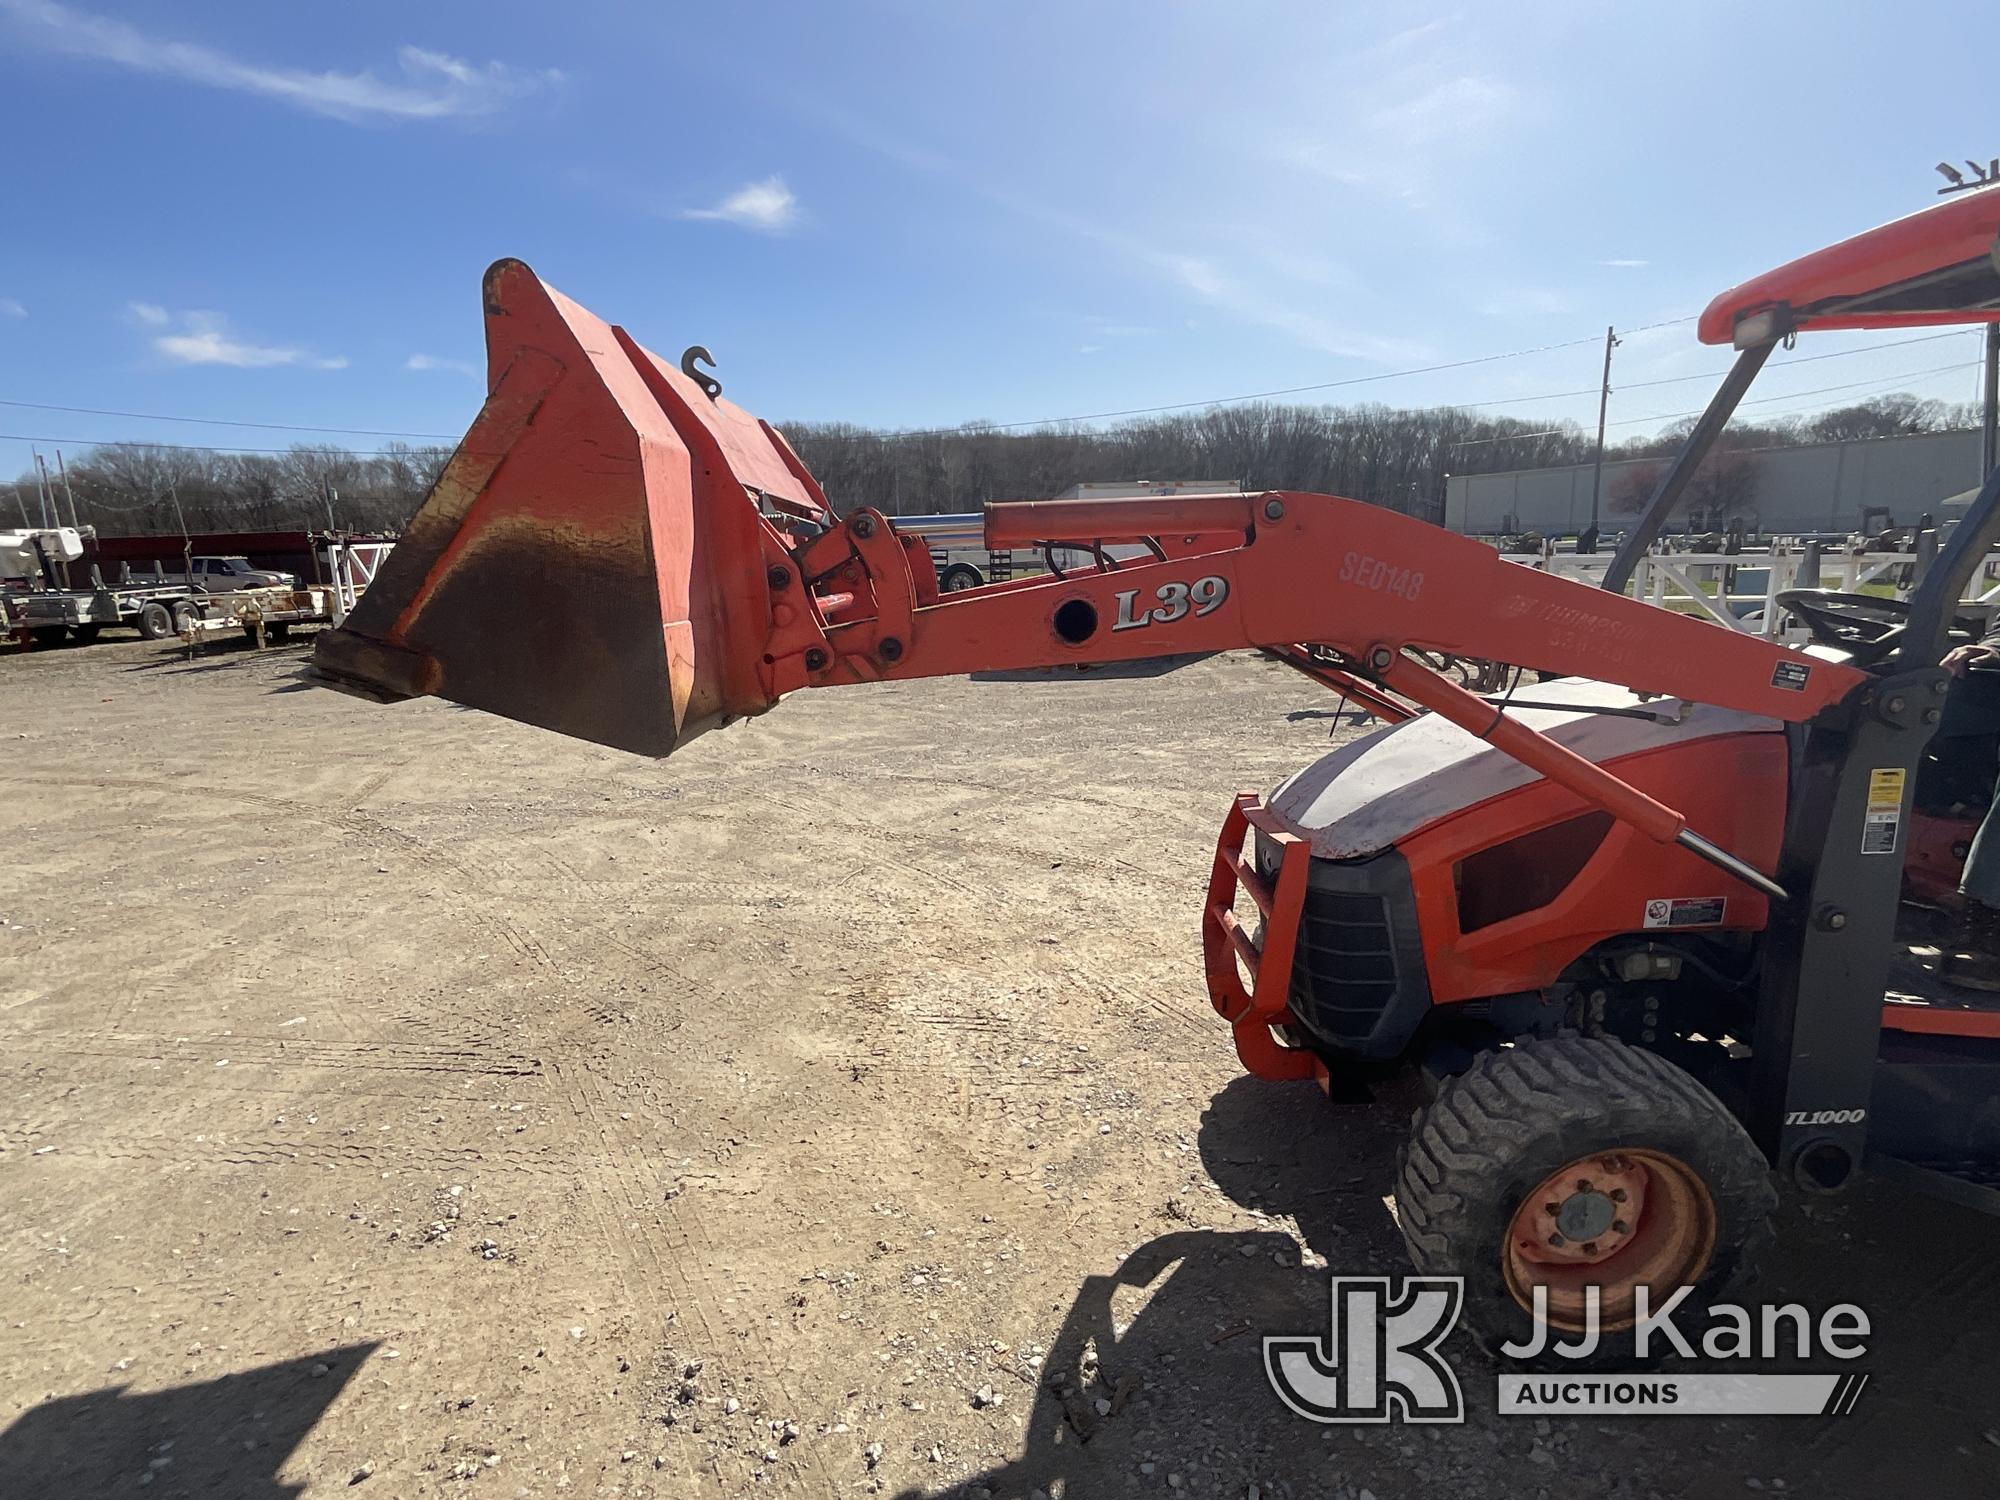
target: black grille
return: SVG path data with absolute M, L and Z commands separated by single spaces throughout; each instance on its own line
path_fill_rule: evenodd
M 1398 1056 L 1429 1009 L 1430 995 L 1407 864 L 1399 852 L 1391 849 L 1366 859 L 1347 861 L 1311 860 L 1288 996 L 1293 1015 L 1324 1045 L 1368 1059 Z M 1260 866 L 1274 871 L 1277 851 L 1259 848 Z
M 1366 1042 L 1395 994 L 1398 982 L 1397 960 L 1387 905 L 1381 895 L 1308 889 L 1305 899 L 1290 995 L 1293 1011 L 1309 1028 L 1335 1044 L 1354 1046 Z

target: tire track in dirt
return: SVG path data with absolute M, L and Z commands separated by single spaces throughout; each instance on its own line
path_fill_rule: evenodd
M 350 810 L 358 811 L 370 798 L 392 779 L 412 764 L 412 759 L 405 759 L 385 768 L 366 778 L 357 789 L 348 794 Z
M 959 789 L 972 789 L 991 794 L 1009 806 L 1019 806 L 1023 788 L 988 782 L 965 776 L 870 769 L 863 771 L 823 765 L 798 768 L 801 775 L 814 775 L 845 783 L 903 782 Z M 1120 822 L 1128 821 L 1142 810 L 1149 816 L 1175 819 L 1175 814 L 1155 812 L 1137 792 L 1130 800 L 1120 800 L 1048 786 L 1034 789 L 1035 800 L 1086 806 L 1116 814 Z M 717 778 L 714 784 L 727 790 L 730 796 L 740 796 L 749 788 L 761 788 L 759 783 L 746 777 L 739 786 L 734 779 Z M 1215 831 L 1189 817 L 1182 820 L 1190 831 L 1200 828 L 1211 841 Z
M 116 1058 L 126 1071 L 115 1081 L 120 1089 L 142 1089 L 153 1095 L 166 1094 L 207 1107 L 232 1095 L 253 1096 L 285 1104 L 299 1100 L 304 1085 L 298 1081 L 257 1083 L 252 1069 L 230 1078 L 211 1066 L 192 1065 L 171 1072 L 144 1059 Z M 16 1080 L 20 1085 L 62 1083 L 78 1087 L 107 1082 L 106 1060 L 79 1055 L 40 1062 L 0 1057 L 0 1078 Z M 438 1094 L 433 1075 L 396 1071 L 376 1074 L 373 1081 L 379 1084 L 390 1079 L 407 1078 L 408 1087 L 372 1087 L 351 1077 L 343 1082 L 343 1093 L 357 1098 L 393 1103 L 437 1100 Z
M 558 1062 L 551 1067 L 579 1129 L 587 1133 L 601 1151 L 614 1188 L 606 1230 L 625 1267 L 637 1270 L 645 1301 L 662 1338 L 669 1325 L 653 1288 L 674 1287 L 673 1312 L 690 1309 L 698 1325 L 705 1358 L 719 1357 L 766 1388 L 776 1388 L 792 1411 L 808 1411 L 787 1382 L 784 1363 L 773 1356 L 763 1330 L 752 1322 L 719 1331 L 709 1306 L 723 1306 L 717 1290 L 728 1285 L 716 1268 L 727 1266 L 730 1257 L 720 1254 L 701 1215 L 683 1215 L 666 1192 L 675 1173 L 640 1132 L 621 1131 L 619 1117 L 624 1114 L 607 1095 L 608 1080 L 601 1065 L 586 1055 L 576 1069 Z M 835 1493 L 841 1481 L 829 1471 L 820 1444 L 800 1453 L 818 1479 L 815 1493 Z M 628 1225 L 653 1223 L 665 1230 L 669 1249 L 693 1250 L 691 1254 L 663 1254 L 657 1239 Z M 729 1450 L 739 1483 L 754 1481 L 759 1475 L 742 1453 Z M 629 1290 L 632 1276 L 620 1271 Z
M 226 1054 L 232 1064 L 348 1068 L 526 1078 L 542 1077 L 541 1060 L 521 1054 L 486 1057 L 471 1049 L 443 1049 L 396 1043 L 348 1042 L 326 1039 L 272 1037 L 240 1032 L 156 1034 L 121 1030 L 104 1032 L 0 1031 L 0 1049 L 20 1048 L 66 1056 L 91 1056 L 124 1060 L 212 1063 L 216 1054 Z M 188 1055 L 204 1048 L 209 1056 Z
M 975 883 L 933 867 L 938 861 L 964 860 L 961 834 L 927 827 L 886 827 L 879 823 L 827 814 L 824 808 L 804 808 L 762 792 L 763 799 L 810 817 L 814 831 L 841 830 L 852 834 L 854 846 L 880 848 L 883 844 L 916 845 L 932 864 L 921 864 L 908 853 L 877 853 L 872 859 L 893 863 L 932 882 L 1005 912 L 1039 904 L 1034 894 L 1013 892 L 1011 881 Z M 981 844 L 976 855 L 1006 864 L 1037 866 L 1145 884 L 1180 897 L 1199 890 L 1184 877 L 1171 876 L 1125 860 L 1082 853 L 1069 843 L 1050 848 L 1008 837 Z
M 603 1113 L 599 1088 L 586 1067 L 581 1074 L 559 1061 L 551 1069 L 575 1130 L 593 1143 L 600 1157 L 600 1171 L 591 1177 L 591 1210 L 601 1240 L 613 1250 L 619 1281 L 628 1305 L 644 1308 L 648 1336 L 663 1346 L 682 1305 L 692 1308 L 701 1327 L 702 1358 L 711 1358 L 720 1347 L 702 1295 L 707 1279 L 690 1275 L 678 1259 L 663 1258 L 651 1240 L 627 1227 L 632 1219 L 643 1220 L 656 1203 L 665 1206 L 664 1188 L 656 1183 L 649 1203 L 637 1169 Z M 671 1285 L 680 1291 L 671 1309 L 663 1309 L 655 1288 Z M 751 1470 L 738 1460 L 735 1481 L 745 1483 Z M 690 1485 L 698 1482 L 691 1460 L 682 1471 Z
M 416 836 L 390 826 L 369 814 L 235 788 L 223 788 L 170 778 L 71 776 L 40 776 L 0 771 L 0 779 L 23 785 L 42 785 L 86 789 L 111 788 L 196 796 L 251 805 L 318 822 L 368 840 L 392 842 L 421 866 L 454 876 L 453 904 L 460 914 L 500 938 L 516 955 L 546 972 L 560 976 L 560 968 L 537 938 L 506 916 L 481 906 L 472 893 L 490 891 L 498 883 L 493 872 L 461 858 L 444 855 Z M 480 1018 L 459 1013 L 458 1018 L 488 1030 L 492 1024 Z
M 281 1138 L 211 1135 L 200 1141 L 181 1136 L 113 1134 L 107 1139 L 58 1145 L 52 1155 L 72 1160 L 161 1162 L 176 1165 L 264 1167 L 299 1164 L 379 1173 L 386 1170 L 424 1172 L 443 1167 L 477 1169 L 481 1172 L 565 1180 L 575 1177 L 579 1163 L 575 1155 L 537 1147 L 494 1154 L 478 1147 L 423 1144 L 418 1149 L 400 1150 L 393 1144 L 295 1141 Z M 0 1160 L 59 1134 L 67 1127 L 60 1123 L 0 1127 Z

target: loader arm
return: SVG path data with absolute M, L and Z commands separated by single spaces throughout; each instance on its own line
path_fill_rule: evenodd
M 318 638 L 314 670 L 324 683 L 382 700 L 432 695 L 651 757 L 803 689 L 1246 647 L 1263 648 L 1390 718 L 1429 708 L 1660 843 L 1675 842 L 1771 897 L 1775 952 L 1760 988 L 1752 1132 L 1774 1160 L 1816 1185 L 1835 1186 L 1859 1159 L 1893 926 L 1906 786 L 1937 717 L 1947 675 L 1921 657 L 1879 677 L 1504 560 L 1484 544 L 1355 500 L 1294 492 L 989 505 L 983 520 L 988 546 L 1065 545 L 1090 551 L 1091 567 L 941 595 L 927 544 L 870 508 L 839 516 L 779 433 L 730 402 L 705 372 L 663 359 L 543 284 L 523 263 L 502 260 L 485 277 L 489 398 L 422 509 L 344 624 Z M 1755 868 L 1690 830 L 1681 814 L 1432 671 L 1413 653 L 1429 650 L 1578 675 L 1799 724 L 1785 842 L 1776 871 Z M 1276 1045 L 1264 1021 L 1282 1011 L 1293 931 L 1277 919 L 1260 962 L 1276 977 L 1249 1002 L 1228 949 L 1256 946 L 1219 919 L 1205 929 L 1212 997 L 1255 1071 L 1297 1077 L 1313 1060 Z M 1210 905 L 1240 877 L 1266 911 L 1295 910 L 1306 866 L 1290 854 L 1274 889 L 1262 888 L 1241 849 L 1218 852 Z M 1253 821 L 1241 798 L 1223 840 Z M 1105 550 L 1117 542 L 1144 546 L 1136 561 Z M 1978 508 L 1983 536 L 2000 494 Z
M 1474 655 L 1798 722 L 1812 719 L 1868 681 L 1862 672 L 1503 560 L 1487 545 L 1360 501 L 1296 492 L 988 505 L 984 538 L 991 548 L 1065 544 L 1094 550 L 1091 568 L 940 595 L 928 546 L 870 508 L 839 517 L 778 433 L 542 283 L 521 262 L 501 261 L 486 276 L 490 397 L 422 510 L 344 625 L 321 636 L 314 658 L 323 681 L 385 700 L 429 693 L 639 754 L 666 755 L 694 736 L 809 688 L 1260 646 L 1297 659 L 1306 644 L 1338 653 L 1341 678 L 1438 712 L 1661 842 L 1677 841 L 1773 896 L 1784 893 L 1770 878 L 1703 841 L 1678 814 L 1421 665 L 1412 649 Z M 1115 563 L 1104 547 L 1142 542 L 1148 556 Z

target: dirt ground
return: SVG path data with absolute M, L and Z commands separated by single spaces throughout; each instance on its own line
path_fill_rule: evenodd
M 1327 745 L 1329 699 L 1261 660 L 1225 656 L 1155 677 L 940 682 L 810 695 L 654 764 L 432 702 L 383 709 L 294 683 L 304 652 L 109 643 L 0 659 L 0 1428 L 0 1495 L 626 1495 L 1467 1496 L 2000 1494 L 2000 1413 L 1991 1358 L 2000 1324 L 2000 1225 L 1874 1181 L 1809 1215 L 1790 1203 L 1761 1295 L 1865 1305 L 1875 1320 L 1866 1396 L 1846 1419 L 1547 1421 L 1494 1414 L 1492 1369 L 1461 1336 L 1451 1346 L 1472 1410 L 1463 1427 L 1316 1427 L 1282 1409 L 1261 1372 L 1260 1335 L 1326 1329 L 1327 1276 L 1406 1270 L 1385 1197 L 1407 1105 L 1329 1106 L 1314 1089 L 1244 1079 L 1204 998 L 1195 921 L 1217 825 L 1235 788 L 1265 786 Z M 1096 1369 L 1066 1404 L 1051 1378 Z

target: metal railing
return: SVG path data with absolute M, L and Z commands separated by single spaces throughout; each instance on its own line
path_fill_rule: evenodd
M 329 540 L 324 544 L 322 558 L 332 585 L 329 602 L 330 620 L 335 627 L 341 625 L 362 593 L 373 580 L 382 562 L 394 548 L 394 542 Z
M 1778 609 L 1777 595 L 1791 588 L 1821 588 L 1845 592 L 1871 592 L 1905 601 L 1935 555 L 1934 547 L 1919 551 L 1875 551 L 1781 543 L 1734 552 L 1652 552 L 1638 561 L 1628 593 L 1658 606 L 1701 616 L 1733 630 L 1777 640 L 1804 638 L 1805 629 Z M 1599 586 L 1612 560 L 1612 553 L 1576 554 L 1545 549 L 1540 552 L 1501 552 L 1509 561 Z M 1963 597 L 1968 605 L 2000 607 L 2000 551 L 1995 551 L 1975 570 Z

